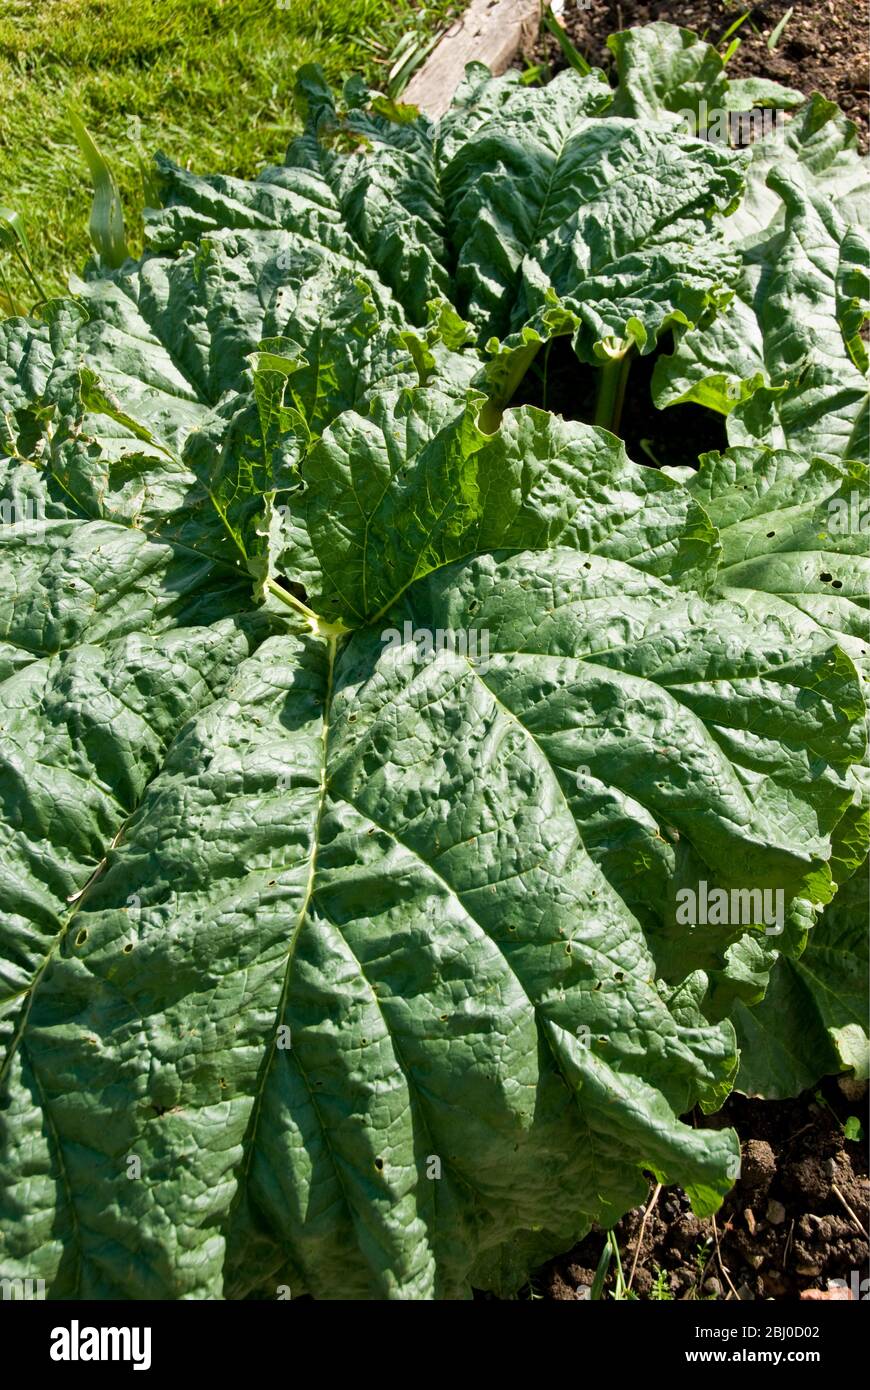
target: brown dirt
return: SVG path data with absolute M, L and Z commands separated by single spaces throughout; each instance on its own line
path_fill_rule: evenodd
M 810 95 L 815 91 L 836 102 L 858 127 L 861 148 L 868 149 L 868 89 L 870 85 L 868 66 L 867 11 L 863 0 L 790 0 L 794 10 L 773 52 L 766 47 L 768 38 L 789 7 L 789 0 L 765 0 L 753 8 L 749 18 L 735 34 L 743 40 L 728 65 L 728 73 L 736 77 L 755 75 L 768 77 Z M 611 65 L 606 40 L 611 32 L 661 19 L 706 36 L 714 44 L 747 8 L 740 0 L 617 0 L 589 0 L 588 8 L 580 8 L 577 0 L 567 0 L 561 20 L 575 46 L 595 65 L 608 70 Z M 556 41 L 545 33 L 534 51 L 533 61 L 547 61 L 554 72 L 565 65 Z
M 742 1174 L 714 1221 L 695 1218 L 680 1188 L 663 1188 L 648 1220 L 632 1286 L 640 1299 L 797 1299 L 805 1290 L 828 1290 L 828 1280 L 862 1281 L 868 1277 L 868 1242 L 846 1207 L 866 1226 L 870 1192 L 866 1144 L 845 1140 L 841 1123 L 856 1113 L 866 1127 L 866 1099 L 847 1101 L 836 1081 L 826 1081 L 817 1093 L 810 1091 L 791 1101 L 762 1101 L 735 1094 L 715 1116 L 692 1115 L 692 1124 L 712 1128 L 734 1126 L 742 1140 Z M 551 1300 L 585 1300 L 606 1238 L 596 1231 L 571 1251 L 543 1268 L 520 1297 L 542 1297 Z M 615 1228 L 626 1280 L 629 1276 L 644 1213 L 642 1206 L 627 1214 Z M 612 1264 L 604 1297 L 615 1286 Z

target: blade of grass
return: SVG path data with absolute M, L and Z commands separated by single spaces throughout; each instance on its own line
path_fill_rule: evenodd
M 11 207 L 0 205 L 0 245 L 12 246 L 13 240 L 16 241 L 26 256 L 30 259 L 30 248 L 23 220 L 18 212 Z
M 627 1288 L 631 1290 L 647 1224 L 650 1216 L 657 1202 L 662 1189 L 662 1183 L 658 1181 L 645 1209 L 638 1235 L 635 1242 L 635 1248 Z
M 600 1300 L 612 1255 L 612 1248 L 608 1237 L 602 1252 L 590 1292 L 590 1300 Z
M 70 111 L 69 118 L 72 130 L 89 170 L 94 189 L 94 194 L 89 223 L 90 238 L 102 265 L 112 269 L 118 268 L 128 256 L 123 210 L 118 185 L 110 167 L 85 126 L 75 112 Z
M 626 1283 L 620 1254 L 618 1241 L 615 1231 L 611 1230 L 608 1234 L 608 1241 L 616 1263 L 615 1280 L 615 1287 L 612 1297 L 618 1301 L 629 1301 L 636 1300 L 636 1296 Z
M 17 211 L 7 206 L 0 206 L 0 247 L 8 248 L 21 264 L 34 287 L 41 301 L 48 297 L 32 269 L 30 246 L 23 220 Z
M 3 267 L 2 261 L 0 261 L 0 288 L 2 288 L 3 296 L 8 306 L 7 315 L 23 314 L 22 306 L 18 303 L 14 297 Z
M 592 71 L 592 67 L 572 43 L 565 30 L 553 14 L 548 4 L 544 9 L 542 15 L 543 26 L 555 37 L 568 64 L 583 75 L 589 75 Z
M 794 12 L 794 8 L 790 7 L 775 27 L 768 39 L 767 46 L 771 52 L 775 49 L 786 26 Z
M 143 201 L 143 207 L 155 209 L 162 207 L 162 200 L 159 182 L 154 172 L 152 164 L 144 154 L 137 148 L 136 155 L 141 181 Z
M 532 85 L 539 81 L 544 82 L 549 79 L 549 68 L 547 64 L 530 65 L 520 74 L 520 81 L 521 85 L 526 86 Z
M 718 41 L 717 48 L 728 39 L 749 19 L 751 13 L 751 9 L 740 16 L 727 28 Z

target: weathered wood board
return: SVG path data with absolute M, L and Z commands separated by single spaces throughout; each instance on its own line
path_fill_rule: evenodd
M 473 0 L 470 5 L 445 34 L 421 69 L 411 80 L 401 97 L 402 101 L 419 107 L 434 118 L 443 114 L 462 78 L 466 64 L 474 60 L 484 62 L 496 76 L 506 70 L 519 48 L 534 41 L 540 21 L 541 0 Z

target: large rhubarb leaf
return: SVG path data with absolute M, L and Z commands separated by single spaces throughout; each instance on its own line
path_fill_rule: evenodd
M 856 461 L 844 467 L 780 451 L 736 449 L 702 459 L 699 472 L 687 479 L 688 487 L 717 526 L 722 550 L 716 588 L 737 599 L 752 591 L 762 593 L 774 612 L 790 609 L 839 642 L 854 662 L 865 686 L 870 675 L 870 538 L 867 466 Z M 865 960 L 868 916 L 868 814 L 870 782 L 865 761 L 854 768 L 855 794 L 832 839 L 831 869 L 839 890 L 813 929 L 811 912 L 802 931 L 759 956 L 757 946 L 747 942 L 729 960 L 730 985 L 745 983 L 748 956 L 756 956 L 755 989 L 743 989 L 734 1014 L 741 1040 L 740 1087 L 764 1095 L 796 1094 L 826 1072 L 850 1067 L 866 1075 L 866 1023 L 870 1007 Z
M 683 595 L 647 570 L 661 542 L 654 508 L 647 545 L 639 545 L 638 519 L 618 541 L 558 528 L 555 547 L 519 550 L 522 538 L 547 546 L 547 506 L 501 519 L 506 540 L 517 527 L 515 557 L 434 555 L 428 577 L 401 582 L 418 541 L 394 529 L 398 603 L 353 635 L 271 637 L 196 709 L 167 725 L 152 644 L 143 644 L 147 680 L 109 644 L 74 645 L 58 666 L 59 701 L 30 693 L 41 663 L 23 669 L 21 747 L 42 747 L 41 765 L 89 777 L 93 799 L 53 799 L 49 836 L 38 783 L 24 771 L 10 786 L 17 902 L 38 899 L 42 930 L 13 920 L 6 1068 L 12 1141 L 5 1172 L 15 1268 L 36 1269 L 60 1295 L 176 1297 L 274 1291 L 277 1285 L 354 1297 L 456 1297 L 506 1259 L 505 1247 L 559 1248 L 595 1219 L 608 1221 L 643 1192 L 643 1167 L 683 1183 L 707 1211 L 728 1184 L 730 1136 L 684 1129 L 674 1117 L 696 1099 L 720 1094 L 733 1064 L 730 1026 L 679 1024 L 653 985 L 654 966 L 639 923 L 607 874 L 607 854 L 583 843 L 589 805 L 603 797 L 642 807 L 651 840 L 673 825 L 719 872 L 823 890 L 826 833 L 850 794 L 832 765 L 860 752 L 855 674 L 835 646 L 747 606 Z M 413 630 L 477 633 L 480 641 L 428 658 L 389 638 Z M 598 488 L 606 471 L 605 434 L 576 426 L 575 454 Z M 90 716 L 113 734 L 90 745 L 75 679 L 106 689 Z M 336 559 L 322 566 L 363 605 L 363 579 L 355 565 Z M 614 486 L 642 488 L 645 474 L 612 447 Z M 523 412 L 507 412 L 502 451 L 528 449 Z M 14 1221 L 25 1163 L 42 1218 Z M 645 764 L 663 737 L 670 742 L 653 783 Z M 310 545 L 326 559 L 330 528 L 310 529 Z M 179 632 L 187 666 L 202 667 L 195 641 Z M 821 779 L 808 776 L 820 756 L 832 767 Z M 144 716 L 156 744 L 127 723 Z M 583 469 L 571 484 L 582 504 Z M 660 478 L 663 499 L 680 491 Z
M 741 444 L 756 441 L 838 461 L 866 457 L 868 444 L 867 352 L 859 330 L 870 308 L 866 219 L 867 164 L 856 156 L 854 130 L 830 104 L 816 98 L 785 131 L 777 130 L 754 144 L 745 204 L 725 228 L 742 248 L 743 264 L 733 303 L 708 329 L 685 331 L 674 354 L 657 362 L 653 383 L 654 397 L 660 407 L 691 400 L 727 415 L 730 442 Z

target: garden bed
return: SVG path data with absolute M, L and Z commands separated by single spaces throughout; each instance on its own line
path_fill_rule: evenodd
M 798 0 L 790 5 L 787 0 L 765 0 L 751 9 L 748 19 L 734 33 L 742 42 L 727 65 L 730 77 L 764 76 L 809 95 L 816 91 L 837 104 L 858 127 L 862 151 L 868 149 L 868 73 L 865 7 L 852 0 Z M 615 31 L 660 19 L 704 35 L 714 44 L 747 9 L 735 0 L 605 0 L 588 0 L 584 7 L 576 0 L 567 0 L 560 20 L 574 44 L 592 64 L 610 69 L 612 58 L 606 39 Z M 532 62 L 547 62 L 555 72 L 566 64 L 555 39 L 545 32 L 529 57 Z M 768 40 L 789 10 L 793 11 L 773 49 L 768 47 Z

